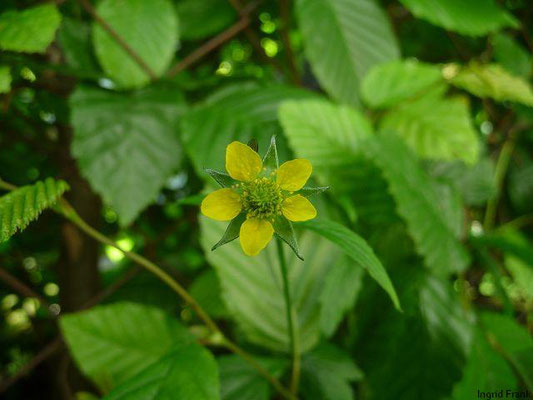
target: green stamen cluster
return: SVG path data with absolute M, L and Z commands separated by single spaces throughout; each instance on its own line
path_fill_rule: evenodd
M 241 197 L 243 208 L 247 213 L 247 218 L 254 218 L 271 220 L 277 215 L 281 215 L 281 208 L 283 200 L 282 190 L 274 180 L 269 178 L 264 177 L 262 178 L 257 178 L 250 182 L 244 182 L 239 185 L 242 189 Z

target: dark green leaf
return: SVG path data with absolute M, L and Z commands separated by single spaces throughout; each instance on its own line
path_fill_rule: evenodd
M 528 51 L 524 48 L 515 40 L 507 34 L 499 33 L 492 37 L 492 44 L 495 60 L 500 64 L 508 71 L 513 74 L 527 79 L 530 75 L 533 67 L 532 58 Z
M 237 14 L 235 10 L 228 1 L 212 0 L 179 0 L 176 6 L 180 24 L 180 37 L 184 40 L 196 40 L 206 38 L 219 32 L 236 20 Z

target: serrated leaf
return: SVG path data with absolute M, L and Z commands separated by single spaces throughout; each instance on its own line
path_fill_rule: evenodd
M 371 107 L 377 108 L 388 107 L 399 103 L 405 100 L 419 97 L 438 84 L 443 81 L 442 73 L 440 67 L 436 65 L 427 64 L 412 60 L 404 60 L 400 61 L 394 61 L 378 65 L 371 69 L 362 82 L 361 91 L 362 99 Z
M 340 349 L 333 345 L 328 343 L 324 343 L 302 357 L 302 391 L 306 399 L 311 400 L 352 400 L 355 398 L 351 385 L 352 382 L 362 379 L 363 373 L 349 356 Z
M 23 52 L 34 53 L 32 52 L 43 53 L 54 39 L 55 33 L 61 21 L 61 15 L 53 4 L 44 4 L 19 11 L 15 10 L 10 10 L 5 12 L 0 15 L 0 49 L 8 51 Z
M 193 342 L 194 338 L 180 323 L 159 309 L 134 303 L 121 302 L 108 305 L 98 306 L 92 309 L 73 314 L 64 315 L 60 320 L 61 331 L 75 360 L 83 373 L 94 381 L 104 392 L 128 380 L 167 354 L 177 344 L 185 345 Z
M 330 220 L 325 220 L 315 219 L 298 225 L 313 231 L 324 237 L 342 249 L 346 255 L 352 259 L 355 263 L 354 267 L 358 267 L 366 269 L 372 278 L 376 280 L 381 287 L 388 293 L 397 310 L 402 310 L 396 292 L 387 272 L 366 241 L 354 232 L 340 224 Z
M 310 92 L 285 86 L 278 86 L 260 87 L 254 84 L 239 84 L 230 86 L 217 92 L 209 98 L 201 105 L 187 114 L 182 121 L 182 137 L 184 145 L 192 161 L 196 171 L 200 177 L 204 176 L 203 169 L 207 167 L 221 171 L 225 171 L 225 153 L 227 145 L 235 140 L 246 143 L 252 138 L 256 138 L 260 148 L 264 149 L 268 148 L 272 136 L 280 130 L 277 121 L 277 110 L 281 101 L 293 98 L 305 98 L 313 96 Z
M 180 20 L 180 37 L 184 40 L 197 40 L 207 38 L 221 31 L 230 25 L 236 20 L 237 14 L 234 8 L 227 1 L 213 0 L 179 0 L 176 5 L 177 13 Z
M 489 64 L 485 65 L 472 63 L 466 67 L 460 67 L 454 64 L 446 66 L 450 71 L 450 83 L 471 93 L 476 96 L 483 98 L 491 98 L 500 102 L 508 101 L 521 103 L 529 106 L 533 106 L 533 88 L 527 81 L 519 77 L 511 75 L 500 66 L 496 64 Z
M 417 251 L 425 258 L 425 264 L 437 274 L 447 274 L 464 270 L 469 262 L 469 255 L 456 237 L 454 224 L 445 217 L 439 206 L 439 200 L 429 177 L 422 168 L 414 155 L 397 136 L 392 134 L 368 139 L 363 147 L 368 156 L 381 170 L 389 186 L 390 191 L 397 205 L 397 211 L 407 224 L 408 230 L 414 241 Z
M 8 93 L 11 89 L 11 83 L 12 79 L 11 77 L 10 68 L 7 66 L 0 66 L 0 94 L 3 93 Z
M 221 390 L 221 396 L 222 400 L 270 400 L 271 390 L 269 383 L 253 368 L 241 358 L 235 355 L 228 355 L 217 358 L 220 372 Z M 280 377 L 289 364 L 286 360 L 253 356 L 262 366 L 266 370 L 274 376 L 280 379 Z
M 320 321 L 321 329 L 325 337 L 329 337 L 333 334 L 347 311 L 354 306 L 356 300 L 362 285 L 362 279 L 364 275 L 364 268 L 354 267 L 354 263 L 349 257 L 345 256 L 334 265 L 325 280 L 323 289 L 320 297 L 321 305 Z
M 380 130 L 396 132 L 423 158 L 442 160 L 452 160 L 459 159 L 469 164 L 475 164 L 479 156 L 479 140 L 471 120 L 468 104 L 462 98 L 443 98 L 432 96 L 426 96 L 410 102 L 403 103 L 386 114 L 380 122 Z
M 88 179 L 92 186 L 118 213 L 121 224 L 126 225 L 132 222 L 141 210 L 153 201 L 171 173 L 181 164 L 181 149 L 178 138 L 178 119 L 186 106 L 180 92 L 169 86 L 164 88 L 156 86 L 133 93 L 116 93 L 100 89 L 81 86 L 71 95 L 70 102 L 72 110 L 71 121 L 74 128 L 74 136 L 72 144 L 72 152 L 77 160 L 83 175 Z
M 257 258 L 243 255 L 239 242 L 232 242 L 211 253 L 210 247 L 223 233 L 226 224 L 201 217 L 200 221 L 201 229 L 201 242 L 209 262 L 216 269 L 222 288 L 222 296 L 229 311 L 250 342 L 277 352 L 288 352 L 290 348 L 286 315 L 279 264 L 274 243 L 270 243 Z M 327 273 L 329 265 L 337 259 L 339 253 L 330 243 L 309 232 L 300 238 L 300 250 L 307 260 L 303 262 L 291 253 L 286 252 L 290 284 L 295 312 L 297 329 L 300 340 L 300 350 L 304 352 L 312 347 L 318 342 L 320 334 L 319 319 L 319 298 L 322 286 L 322 281 Z
M 533 61 L 531 56 L 528 51 L 524 48 L 515 40 L 507 34 L 499 33 L 492 37 L 492 42 L 491 40 L 494 55 L 494 59 L 512 74 L 526 79 L 530 76 L 533 66 Z
M 104 0 L 99 2 L 96 8 L 97 13 L 107 22 L 142 59 L 158 77 L 162 75 L 172 60 L 178 45 L 178 20 L 172 3 L 168 0 L 130 0 L 126 1 Z M 93 44 L 97 58 L 103 69 L 120 88 L 134 88 L 143 86 L 150 82 L 150 77 L 110 34 L 97 23 L 93 23 Z
M 417 17 L 428 21 L 433 24 L 462 34 L 474 36 L 482 36 L 505 27 L 511 27 L 516 28 L 520 25 L 515 17 L 502 8 L 498 6 L 494 0 L 400 0 L 400 2 L 412 12 Z
M 193 342 L 186 345 L 178 345 L 160 359 L 114 389 L 102 400 L 172 400 L 176 399 L 199 400 L 220 400 L 219 388 L 218 369 L 215 359 L 210 352 L 201 346 Z
M 340 102 L 355 105 L 359 105 L 360 82 L 369 70 L 375 65 L 399 58 L 399 49 L 395 38 L 385 14 L 374 0 L 299 0 L 296 4 L 296 10 L 304 44 L 305 52 L 314 73 L 325 90 L 332 97 Z
M 0 243 L 7 240 L 17 232 L 25 229 L 29 223 L 37 219 L 43 210 L 52 206 L 57 202 L 64 192 L 68 190 L 68 185 L 63 181 L 56 181 L 52 178 L 48 178 L 44 181 L 35 182 L 35 184 L 22 187 L 0 197 Z

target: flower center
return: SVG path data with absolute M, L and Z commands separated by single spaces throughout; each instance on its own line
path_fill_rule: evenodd
M 283 201 L 283 197 L 281 189 L 275 181 L 264 176 L 263 178 L 257 178 L 250 182 L 246 182 L 239 184 L 242 188 L 242 193 L 241 197 L 244 210 L 247 212 L 247 218 L 272 219 L 277 215 L 281 214 L 281 206 Z

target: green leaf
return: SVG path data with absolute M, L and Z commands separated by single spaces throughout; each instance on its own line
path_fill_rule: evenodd
M 326 337 L 330 337 L 340 323 L 346 311 L 353 307 L 362 286 L 362 280 L 364 273 L 364 268 L 354 267 L 354 262 L 347 256 L 341 259 L 336 265 L 333 265 L 330 272 L 325 279 L 324 286 L 320 297 L 321 305 L 320 323 L 322 332 Z
M 221 297 L 221 290 L 220 283 L 214 269 L 208 269 L 194 280 L 189 288 L 190 293 L 198 302 L 210 316 L 217 318 L 229 316 Z
M 126 1 L 104 0 L 98 3 L 96 11 L 124 40 L 142 59 L 157 76 L 163 75 L 172 60 L 178 45 L 178 22 L 177 15 L 170 0 L 130 0 Z M 110 34 L 95 22 L 93 26 L 93 44 L 97 58 L 103 69 L 120 88 L 133 88 L 143 86 L 150 82 L 150 77 Z
M 177 346 L 160 359 L 117 387 L 103 399 L 106 400 L 172 400 L 176 399 L 199 400 L 220 400 L 219 388 L 218 369 L 216 362 L 211 353 L 196 343 Z
M 104 391 L 111 389 L 133 377 L 168 353 L 177 344 L 184 345 L 192 343 L 194 339 L 180 323 L 159 309 L 134 303 L 121 302 L 103 306 L 99 306 L 87 311 L 65 315 L 59 320 L 62 333 L 76 362 L 84 374 L 90 378 Z
M 61 15 L 53 4 L 44 4 L 19 11 L 15 10 L 10 10 L 5 12 L 0 15 L 0 49 L 8 51 L 23 52 L 34 53 L 32 52 L 43 53 L 54 39 L 55 33 L 60 24 L 61 19 Z
M 528 154 L 528 150 L 521 151 L 517 148 L 514 154 L 518 155 L 519 162 L 515 162 L 510 168 L 508 193 L 513 206 L 522 213 L 533 212 L 533 202 L 530 201 L 533 197 L 533 158 Z
M 64 18 L 58 33 L 58 41 L 61 47 L 67 65 L 74 70 L 80 76 L 92 78 L 98 77 L 102 75 L 93 53 L 90 39 L 90 29 L 89 24 L 82 21 L 71 18 Z
M 454 160 L 459 159 L 468 164 L 475 164 L 479 156 L 479 141 L 478 136 L 472 125 L 468 104 L 461 98 L 443 98 L 432 96 L 426 96 L 410 102 L 403 103 L 386 114 L 380 122 L 380 131 L 393 131 L 400 135 L 421 157 L 425 158 L 443 160 Z
M 473 63 L 465 67 L 460 67 L 454 64 L 451 64 L 445 67 L 445 76 L 448 68 L 450 83 L 471 93 L 476 96 L 483 98 L 491 98 L 497 101 L 502 102 L 507 101 L 521 103 L 529 106 L 533 106 L 533 90 L 530 84 L 522 78 L 511 75 L 500 66 L 496 64 L 491 64 L 485 65 Z
M 363 376 L 362 372 L 347 354 L 340 349 L 329 343 L 324 343 L 309 353 L 304 355 L 302 359 L 302 377 L 301 390 L 307 400 L 352 400 L 355 398 L 351 386 L 351 382 L 361 380 Z
M 271 398 L 271 389 L 269 384 L 261 374 L 260 374 L 240 357 L 235 355 L 226 355 L 218 358 L 221 386 L 221 396 L 222 400 L 267 400 Z M 287 367 L 289 363 L 285 360 L 280 359 L 268 358 L 254 356 L 254 359 L 260 363 L 264 369 L 271 373 L 275 377 L 279 378 Z
M 52 178 L 48 178 L 44 181 L 39 181 L 32 185 L 25 186 L 17 189 L 1 197 L 0 198 L 0 243 L 6 241 L 18 231 L 24 230 L 32 221 L 36 220 L 43 210 L 54 205 L 62 195 L 69 187 L 64 181 L 56 181 Z
M 247 143 L 252 137 L 258 140 L 260 150 L 268 148 L 272 136 L 280 130 L 277 121 L 277 110 L 281 101 L 293 98 L 305 98 L 313 95 L 303 90 L 284 86 L 278 86 L 260 87 L 254 84 L 240 84 L 230 86 L 215 93 L 201 105 L 187 114 L 182 120 L 182 137 L 184 145 L 192 161 L 196 171 L 200 177 L 206 176 L 203 170 L 206 167 L 222 171 L 225 170 L 225 151 L 228 144 L 235 140 Z
M 508 71 L 512 74 L 527 79 L 531 73 L 533 65 L 533 61 L 529 52 L 510 36 L 508 34 L 498 33 L 492 37 L 492 46 L 494 55 L 494 59 Z
M 118 93 L 82 86 L 77 88 L 69 100 L 72 110 L 71 120 L 74 130 L 72 152 L 79 164 L 82 174 L 88 179 L 92 186 L 119 214 L 121 224 L 126 225 L 132 222 L 141 210 L 153 201 L 172 172 L 180 165 L 181 151 L 177 133 L 179 117 L 186 107 L 181 93 L 168 85 L 164 88 L 156 86 L 140 91 L 129 93 Z
M 11 88 L 11 83 L 12 79 L 11 77 L 10 68 L 7 66 L 0 66 L 0 94 L 2 93 L 6 93 L 10 92 Z
M 517 371 L 523 381 L 530 392 L 533 392 L 533 339 L 527 329 L 520 325 L 513 319 L 507 316 L 500 314 L 486 312 L 481 315 L 481 320 L 490 342 L 508 361 L 516 372 Z
M 417 159 L 397 135 L 386 135 L 373 138 L 366 141 L 364 148 L 369 157 L 381 170 L 389 186 L 390 191 L 395 200 L 399 214 L 407 224 L 408 230 L 414 241 L 417 250 L 424 258 L 426 265 L 438 274 L 446 274 L 464 270 L 469 262 L 469 255 L 456 237 L 454 223 L 446 218 L 443 212 L 439 207 L 440 202 L 429 177 L 421 167 Z
M 353 105 L 359 105 L 360 82 L 369 70 L 375 65 L 399 58 L 399 49 L 395 38 L 385 14 L 374 0 L 299 0 L 296 4 L 296 10 L 307 58 L 314 73 L 323 87 L 331 97 L 341 102 Z
M 478 391 L 485 392 L 494 392 L 502 389 L 507 390 L 515 390 L 517 387 L 517 382 L 513 372 L 502 357 L 502 356 L 495 352 L 488 342 L 481 330 L 476 329 L 473 340 L 471 352 L 464 369 L 462 380 L 455 385 L 452 398 L 455 400 L 461 400 L 471 398 L 477 395 Z
M 358 359 L 365 374 L 373 398 L 385 400 L 427 400 L 442 399 L 450 395 L 453 386 L 461 377 L 464 360 L 472 342 L 472 318 L 463 308 L 447 279 L 440 279 L 433 276 L 419 265 L 410 262 L 406 265 L 399 265 L 395 272 L 400 281 L 399 294 L 405 313 L 398 313 L 386 304 L 377 302 L 375 296 L 368 299 L 361 307 L 371 307 L 381 311 L 367 317 L 359 331 L 359 341 L 353 346 L 359 350 Z
M 389 107 L 397 104 L 405 100 L 425 94 L 429 90 L 435 87 L 443 81 L 442 73 L 439 66 L 419 62 L 415 60 L 403 60 L 399 61 L 394 61 L 378 65 L 370 70 L 362 82 L 361 93 L 363 100 L 371 107 L 376 108 Z
M 212 252 L 209 247 L 222 235 L 226 224 L 201 217 L 200 221 L 201 229 L 201 243 L 208 261 L 216 269 L 222 288 L 222 296 L 229 311 L 250 342 L 278 352 L 289 352 L 289 344 L 286 312 L 282 288 L 282 283 L 275 243 L 270 243 L 258 257 L 249 257 L 243 253 L 239 243 L 235 241 Z M 300 238 L 300 250 L 307 260 L 302 262 L 293 254 L 286 252 L 293 303 L 297 318 L 296 322 L 300 343 L 300 350 L 304 352 L 311 348 L 318 342 L 320 334 L 319 318 L 320 304 L 320 295 L 325 277 L 328 272 L 330 264 L 335 262 L 339 254 L 329 243 L 310 233 L 307 233 Z
M 498 6 L 494 0 L 399 0 L 407 8 L 417 17 L 428 21 L 433 24 L 462 34 L 474 36 L 482 36 L 505 27 L 510 27 L 517 28 L 519 23 L 514 16 Z
M 320 182 L 324 185 L 331 185 L 334 191 L 342 191 L 353 186 L 352 181 L 353 171 L 357 171 L 355 154 L 359 152 L 362 141 L 373 134 L 372 126 L 363 114 L 347 106 L 334 104 L 325 100 L 311 100 L 287 101 L 280 106 L 279 113 L 280 122 L 292 148 L 298 156 L 308 159 L 312 163 L 314 172 L 320 177 Z
M 388 293 L 397 310 L 402 310 L 396 293 L 392 283 L 385 269 L 365 240 L 354 232 L 340 224 L 330 220 L 325 220 L 315 219 L 298 225 L 313 231 L 324 237 L 342 249 L 348 257 L 352 259 L 358 267 L 366 269 L 372 278 L 376 280 L 381 287 Z
M 207 38 L 219 32 L 236 20 L 237 14 L 235 10 L 228 1 L 212 0 L 179 0 L 176 6 L 180 22 L 180 37 L 184 40 L 197 40 Z

